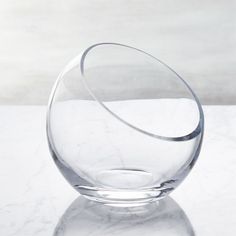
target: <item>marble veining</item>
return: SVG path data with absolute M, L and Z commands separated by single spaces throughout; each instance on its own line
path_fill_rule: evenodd
M 137 219 L 131 211 L 132 217 L 128 217 L 121 209 L 115 210 L 101 206 L 97 206 L 80 197 L 77 200 L 78 194 L 65 180 L 61 175 L 53 162 L 48 150 L 45 131 L 45 118 L 46 108 L 42 106 L 0 106 L 0 184 L 1 188 L 0 197 L 0 235 L 7 236 L 15 235 L 20 236 L 38 236 L 75 235 L 163 235 L 157 232 L 166 232 L 167 228 L 177 233 L 171 235 L 194 235 L 206 236 L 210 235 L 219 236 L 223 235 L 232 236 L 236 234 L 236 197 L 235 177 L 236 161 L 235 157 L 236 151 L 236 106 L 204 106 L 205 118 L 205 138 L 199 159 L 192 171 L 186 179 L 171 195 L 172 199 L 168 198 L 165 206 L 169 213 L 158 216 L 158 211 L 148 214 L 139 212 Z M 150 232 L 152 226 L 154 230 Z M 117 219 L 114 215 L 118 214 Z

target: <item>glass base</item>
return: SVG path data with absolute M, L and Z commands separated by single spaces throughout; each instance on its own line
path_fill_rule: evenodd
M 54 153 L 53 154 L 54 160 L 56 164 L 61 171 L 64 176 L 73 187 L 82 195 L 88 199 L 108 205 L 114 206 L 127 207 L 144 205 L 161 199 L 168 195 L 169 193 L 173 191 L 177 184 L 176 180 L 172 180 L 166 181 L 161 184 L 157 186 L 148 187 L 153 183 L 153 174 L 143 170 L 137 169 L 126 168 L 112 169 L 105 170 L 98 172 L 96 176 L 96 180 L 97 186 L 94 186 L 89 182 L 82 178 L 75 172 L 70 168 L 65 165 L 58 159 Z
M 170 188 L 166 189 L 146 189 L 138 190 L 116 189 L 107 189 L 101 188 L 81 187 L 77 187 L 77 190 L 85 197 L 91 200 L 102 203 L 107 205 L 125 207 L 138 206 L 143 205 L 159 200 L 163 198 L 174 189 Z
M 107 204 L 114 206 L 134 206 L 146 204 L 155 201 L 164 197 L 164 196 L 173 189 L 153 188 L 144 187 L 153 182 L 153 175 L 150 173 L 143 170 L 135 169 L 121 168 L 123 169 L 115 169 L 105 170 L 98 173 L 96 180 L 99 185 L 105 187 L 96 187 L 98 188 L 81 186 L 76 189 L 88 199 Z

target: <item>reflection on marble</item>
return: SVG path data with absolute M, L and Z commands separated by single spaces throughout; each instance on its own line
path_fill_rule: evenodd
M 128 208 L 108 206 L 95 202 L 90 201 L 82 197 L 78 197 L 69 207 L 65 212 L 59 221 L 54 232 L 54 236 L 95 235 L 123 235 L 127 236 L 136 235 L 158 235 L 167 236 L 172 235 L 191 236 L 195 235 L 193 228 L 187 216 L 178 204 L 172 199 L 168 197 L 158 202 L 156 202 L 142 206 L 132 207 Z

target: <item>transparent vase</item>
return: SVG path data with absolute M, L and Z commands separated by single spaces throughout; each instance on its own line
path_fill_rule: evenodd
M 48 142 L 53 159 L 64 176 L 75 189 L 84 196 L 90 199 L 108 204 L 126 206 L 143 204 L 163 198 L 176 188 L 188 174 L 196 161 L 200 152 L 204 127 L 204 118 L 201 105 L 197 97 L 188 84 L 171 68 L 155 57 L 141 50 L 125 45 L 114 43 L 100 43 L 86 49 L 66 66 L 59 76 L 55 84 L 50 98 L 47 115 L 47 128 Z

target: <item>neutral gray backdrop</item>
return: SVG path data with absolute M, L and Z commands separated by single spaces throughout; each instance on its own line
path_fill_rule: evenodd
M 52 86 L 58 74 L 65 64 L 85 47 L 97 42 L 114 41 L 134 46 L 149 52 L 165 62 L 177 71 L 193 88 L 199 96 L 203 104 L 236 104 L 236 45 L 236 0 L 207 0 L 203 1 L 185 0 L 178 1 L 174 0 L 120 0 L 116 1 L 108 0 L 20 0 L 0 0 L 0 70 L 1 74 L 0 83 L 0 104 L 46 104 Z

